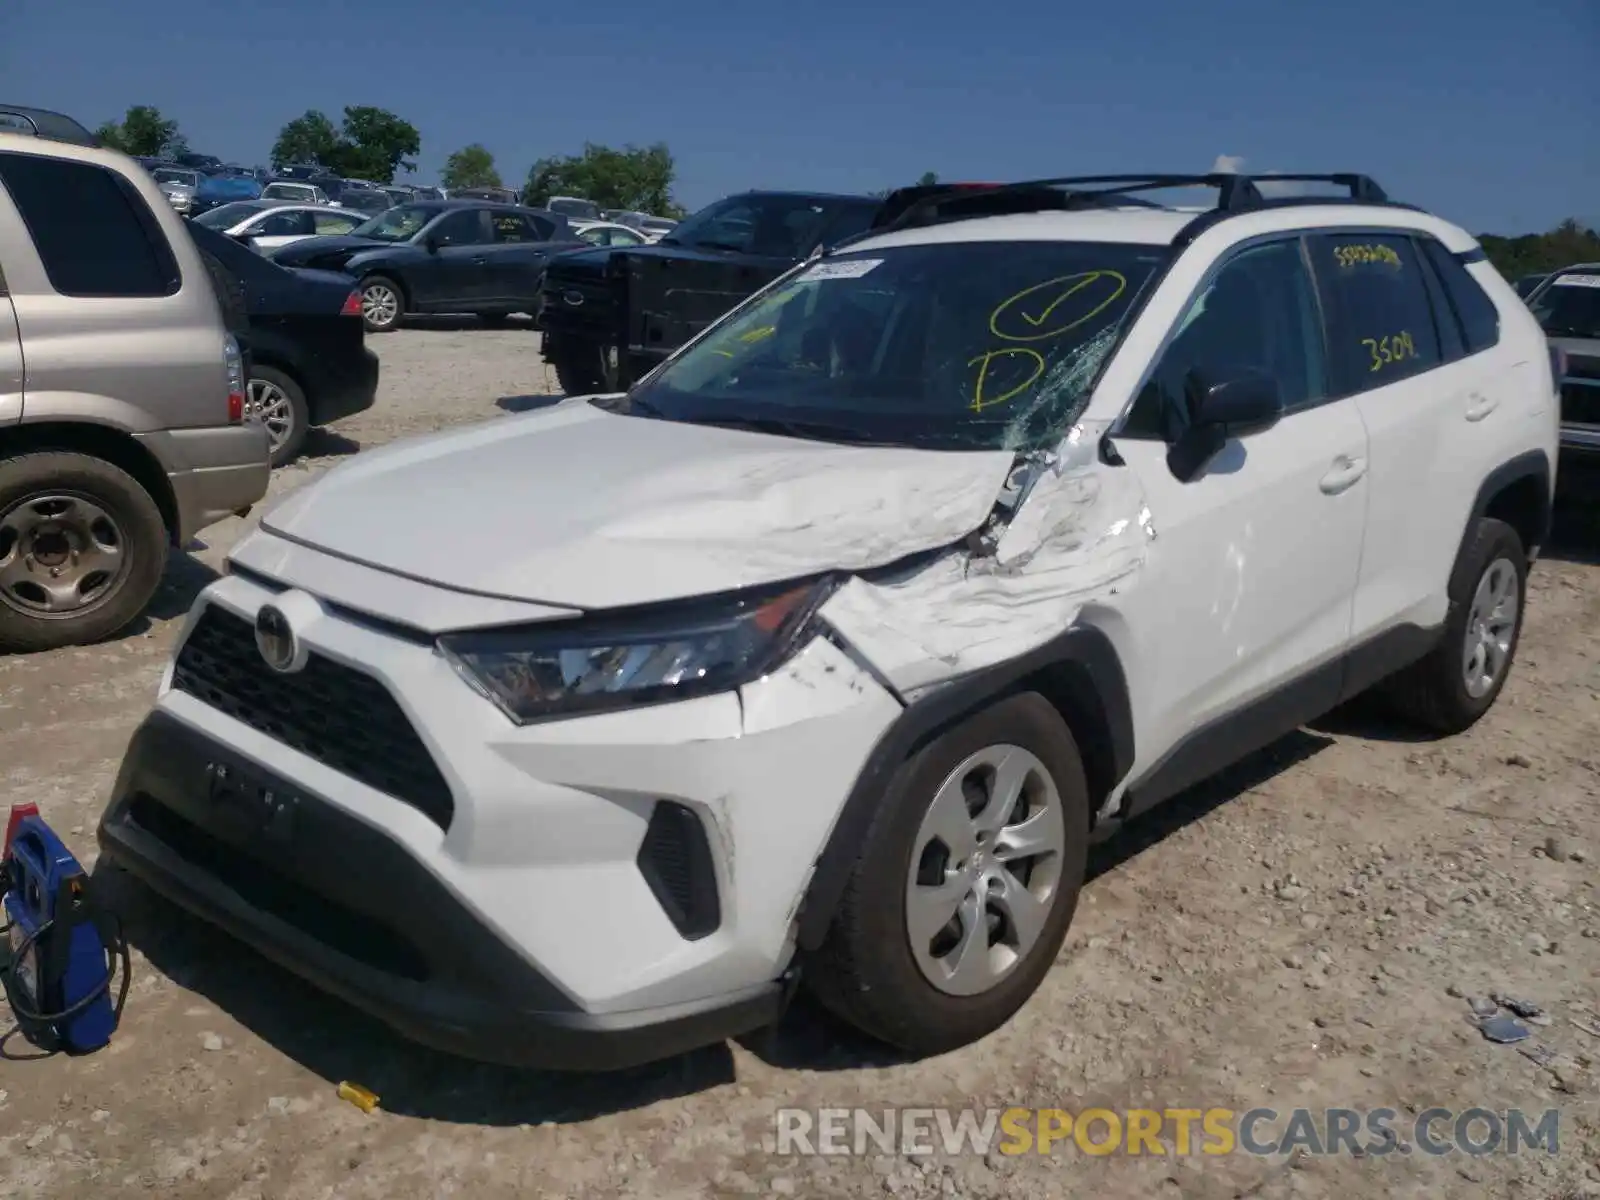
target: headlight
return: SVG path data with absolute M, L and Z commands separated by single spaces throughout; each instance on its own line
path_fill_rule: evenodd
M 664 610 L 635 618 L 605 618 L 566 625 L 448 635 L 438 641 L 443 653 L 471 687 L 497 705 L 512 721 L 523 725 L 543 718 L 682 699 L 727 691 L 765 675 L 782 663 L 813 636 L 815 613 L 837 585 L 831 577 L 773 592 L 745 593 L 724 602 Z

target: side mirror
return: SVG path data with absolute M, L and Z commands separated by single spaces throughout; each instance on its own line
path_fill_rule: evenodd
M 1243 438 L 1273 427 L 1283 414 L 1283 403 L 1277 383 L 1272 377 L 1256 369 L 1242 369 L 1225 373 L 1191 372 L 1186 381 L 1186 396 L 1190 412 L 1190 425 L 1169 449 L 1166 461 L 1175 478 L 1182 482 L 1192 482 L 1231 439 Z
M 437 235 L 431 234 L 423 238 L 423 247 L 428 253 L 433 254 L 438 253 L 441 247 L 441 242 Z

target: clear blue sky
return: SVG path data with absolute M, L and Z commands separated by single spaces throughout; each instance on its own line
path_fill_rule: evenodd
M 678 200 L 692 208 L 748 186 L 873 191 L 933 170 L 945 178 L 994 179 L 1127 170 L 1205 170 L 1221 155 L 1242 157 L 1248 170 L 1366 170 L 1391 191 L 1481 232 L 1542 231 L 1567 215 L 1600 220 L 1600 0 L 1136 0 L 1075 4 L 1057 0 L 793 0 L 789 3 L 694 0 L 275 0 L 229 6 L 216 0 L 7 0 L 0 24 L 0 98 L 63 110 L 92 126 L 136 103 L 152 103 L 179 122 L 195 149 L 248 163 L 263 162 L 281 124 L 311 107 L 337 117 L 345 104 L 377 104 L 413 121 L 423 135 L 419 181 L 431 181 L 448 152 L 474 140 L 489 146 L 508 182 L 520 182 L 533 158 L 578 151 L 583 143 L 667 142 L 678 162 Z

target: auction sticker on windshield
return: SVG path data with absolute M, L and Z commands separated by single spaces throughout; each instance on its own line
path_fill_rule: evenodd
M 798 281 L 803 282 L 834 279 L 847 279 L 860 278 L 882 264 L 882 259 L 856 259 L 852 260 L 826 261 L 815 264 L 798 277 Z
M 1600 275 L 1586 274 L 1574 274 L 1572 275 L 1562 275 L 1555 280 L 1553 286 L 1570 286 L 1596 288 L 1600 288 Z

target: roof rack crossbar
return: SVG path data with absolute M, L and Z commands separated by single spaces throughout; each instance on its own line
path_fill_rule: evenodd
M 1211 217 L 1274 206 L 1289 199 L 1304 203 L 1309 197 L 1269 197 L 1260 185 L 1282 183 L 1326 183 L 1348 190 L 1350 203 L 1380 205 L 1394 203 L 1371 177 L 1358 173 L 1248 175 L 1236 173 L 1211 172 L 1200 174 L 1146 174 L 1067 176 L 988 185 L 939 185 L 898 189 L 890 194 L 874 227 L 874 233 L 972 216 L 1057 208 L 1106 207 L 1162 207 L 1131 193 L 1170 188 L 1209 187 L 1218 190 L 1217 205 L 1206 215 Z M 1324 204 L 1331 198 L 1317 197 Z
M 79 122 L 61 113 L 29 106 L 0 104 L 0 132 L 22 133 L 49 140 L 96 148 L 101 146 L 100 140 Z

